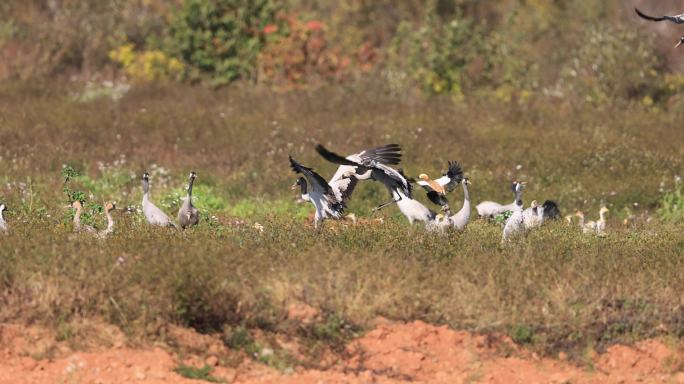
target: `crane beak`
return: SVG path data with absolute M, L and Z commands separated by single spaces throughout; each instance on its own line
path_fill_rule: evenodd
M 681 44 L 682 46 L 682 41 L 680 40 L 674 47 L 674 48 L 678 48 Z
M 298 186 L 297 183 L 295 183 L 291 186 L 291 190 L 295 190 L 297 187 Z

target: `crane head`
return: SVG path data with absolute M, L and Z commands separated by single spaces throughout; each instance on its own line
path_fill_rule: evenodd
M 682 36 L 675 46 L 674 48 L 678 48 L 680 45 L 684 44 L 684 36 Z
M 306 184 L 304 177 L 299 177 L 296 181 L 291 187 L 292 190 L 294 190 L 301 186 Z

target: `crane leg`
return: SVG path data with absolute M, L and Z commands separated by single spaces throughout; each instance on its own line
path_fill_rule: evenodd
M 378 211 L 383 208 L 390 205 L 397 203 L 397 201 L 395 200 L 390 201 L 392 202 L 388 202 L 380 205 L 372 209 L 372 212 L 374 212 Z

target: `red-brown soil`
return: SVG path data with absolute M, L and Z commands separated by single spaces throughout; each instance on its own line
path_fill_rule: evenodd
M 54 340 L 54 336 L 39 328 L 8 324 L 0 325 L 0 383 L 16 384 L 29 383 L 200 383 L 180 376 L 173 370 L 181 363 L 201 366 L 208 364 L 215 366 L 211 375 L 228 383 L 449 383 L 684 383 L 684 355 L 681 350 L 657 339 L 642 341 L 631 346 L 613 345 L 603 354 L 588 352 L 587 364 L 580 365 L 569 361 L 562 352 L 557 359 L 541 358 L 517 346 L 504 336 L 480 335 L 416 321 L 408 324 L 384 323 L 346 346 L 346 350 L 328 370 L 296 368 L 293 372 L 284 373 L 245 358 L 233 368 L 222 366 L 220 356 L 231 352 L 213 337 L 199 334 L 191 330 L 175 328 L 167 329 L 167 336 L 174 348 L 150 347 L 131 348 L 126 346 L 121 335 L 110 327 L 102 326 L 98 348 L 85 346 L 89 352 L 75 352 Z M 306 318 L 312 315 L 301 309 L 296 315 Z

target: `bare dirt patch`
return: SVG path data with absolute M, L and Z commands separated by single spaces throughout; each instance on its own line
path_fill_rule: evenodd
M 284 373 L 246 358 L 236 366 L 225 368 L 212 339 L 189 330 L 174 329 L 172 333 L 192 346 L 186 345 L 182 357 L 170 349 L 155 347 L 133 349 L 120 344 L 84 352 L 71 351 L 64 343 L 54 342 L 54 335 L 37 327 L 0 325 L 0 383 L 119 383 L 126 382 L 147 383 L 199 383 L 183 377 L 174 371 L 181 363 L 199 366 L 207 364 L 214 366 L 211 376 L 227 383 L 428 383 L 633 383 L 651 382 L 684 383 L 684 374 L 681 370 L 684 355 L 680 349 L 657 339 L 641 341 L 631 346 L 613 345 L 603 354 L 591 354 L 589 365 L 579 366 L 562 358 L 558 359 L 542 358 L 518 346 L 505 336 L 480 335 L 416 321 L 406 324 L 384 322 L 362 337 L 348 344 L 345 352 L 329 370 L 297 368 L 292 372 Z M 196 348 L 214 349 L 209 358 L 198 355 L 188 357 L 187 350 Z

